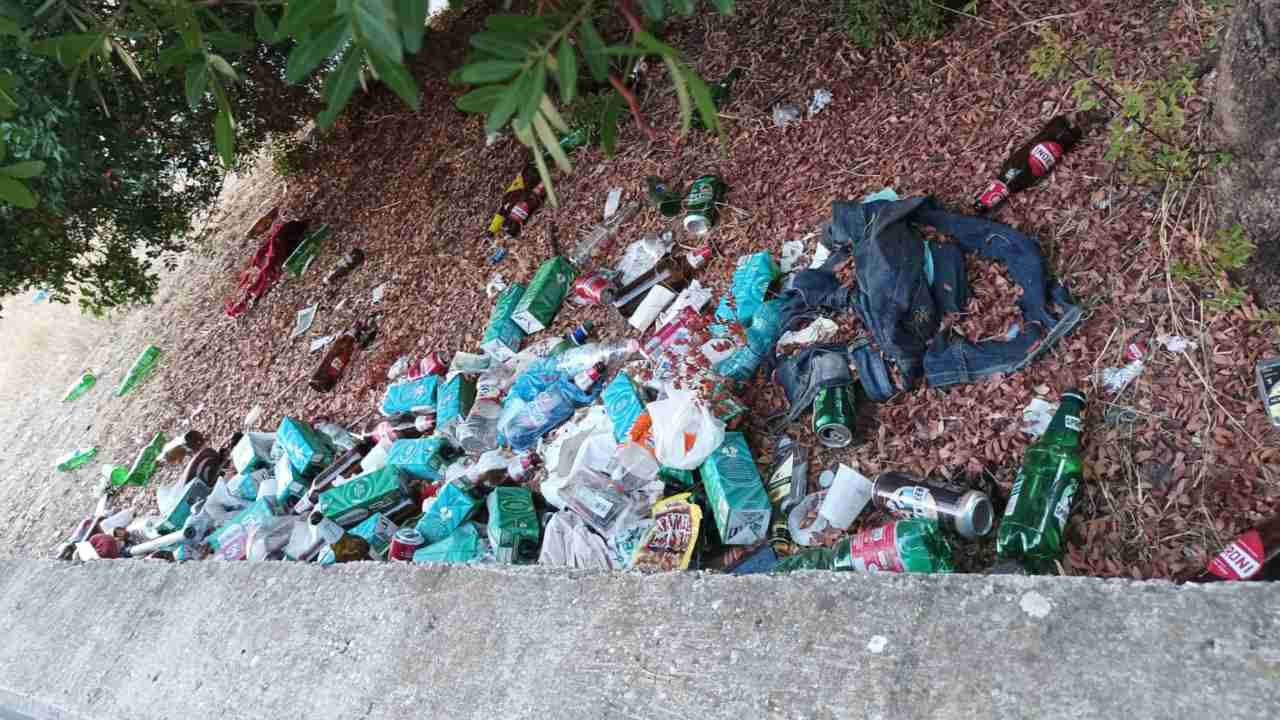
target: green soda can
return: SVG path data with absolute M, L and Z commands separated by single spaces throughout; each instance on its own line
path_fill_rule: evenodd
M 725 189 L 720 177 L 713 175 L 705 175 L 698 178 L 692 183 L 685 201 L 686 215 L 684 223 L 687 232 L 696 236 L 705 235 L 715 223 L 718 217 L 717 202 Z
M 80 448 L 72 451 L 58 460 L 55 467 L 60 471 L 67 472 L 74 470 L 84 465 L 93 459 L 98 454 L 98 448 L 95 446 L 87 448 Z
M 813 414 L 813 428 L 823 446 L 831 448 L 840 448 L 849 446 L 852 442 L 853 432 L 852 410 L 849 387 L 834 387 L 819 391 L 814 401 Z
M 69 387 L 61 402 L 72 402 L 84 394 L 96 384 L 96 377 L 93 373 L 86 371 Z

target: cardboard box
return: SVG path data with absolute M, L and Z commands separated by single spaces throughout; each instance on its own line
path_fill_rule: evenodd
M 306 479 L 310 479 L 334 461 L 334 450 L 329 440 L 318 432 L 310 424 L 288 417 L 284 417 L 276 433 L 276 438 L 294 471 Z
M 577 276 L 577 272 L 568 260 L 560 256 L 556 256 L 549 259 L 540 266 L 521 298 L 512 315 L 513 321 L 527 334 L 533 334 L 547 328 L 553 321 Z
M 432 481 L 441 481 L 444 477 L 445 469 L 451 462 L 448 458 L 454 457 L 453 448 L 445 438 L 438 437 L 396 440 L 386 451 L 385 466 L 393 466 L 416 478 Z
M 479 506 L 479 500 L 453 483 L 446 483 L 437 495 L 435 499 L 416 525 L 416 529 L 421 533 L 429 544 L 439 542 L 445 539 L 467 520 Z
M 762 479 L 743 434 L 738 432 L 726 432 L 724 443 L 698 468 L 722 542 L 728 545 L 751 545 L 763 540 L 767 534 L 771 508 Z
M 465 420 L 476 397 L 476 385 L 474 379 L 469 376 L 458 374 L 440 388 L 437 405 L 437 418 L 436 433 L 442 432 L 458 422 Z
M 322 514 L 344 528 L 353 527 L 375 513 L 386 511 L 395 507 L 413 494 L 403 474 L 395 467 L 389 465 L 373 473 L 356 476 L 345 483 L 320 494 L 318 506 Z
M 531 491 L 524 487 L 498 487 L 491 492 L 485 500 L 489 517 L 487 528 L 488 539 L 499 562 L 515 564 L 536 564 L 539 555 L 540 543 L 539 523 Z
M 523 285 L 517 283 L 511 285 L 497 297 L 481 342 L 481 349 L 498 360 L 505 361 L 518 353 L 525 334 L 519 325 L 515 323 L 512 317 L 516 308 L 524 294 L 525 290 Z
M 237 473 L 243 473 L 260 468 L 271 468 L 270 456 L 275 440 L 275 433 L 246 432 L 232 450 L 232 460 Z

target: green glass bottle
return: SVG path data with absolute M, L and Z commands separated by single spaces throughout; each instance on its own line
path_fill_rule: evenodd
M 823 569 L 874 574 L 881 572 L 950 573 L 954 568 L 952 553 L 936 522 L 921 518 L 894 521 L 882 526 L 866 529 L 842 539 L 832 548 L 817 548 L 806 550 L 781 560 L 775 568 L 775 572 L 787 572 L 805 569 Z
M 158 458 L 166 442 L 165 434 L 157 432 L 151 441 L 141 452 L 128 472 L 126 482 L 128 484 L 139 486 L 147 484 L 155 470 Z
M 93 459 L 97 455 L 98 449 L 95 445 L 88 448 L 80 448 L 72 451 L 58 460 L 56 465 L 56 469 L 66 472 L 74 470 L 84 465 Z
M 81 396 L 96 384 L 96 376 L 91 372 L 85 371 L 68 389 L 61 402 L 70 402 L 75 400 Z
M 121 397 L 143 382 L 151 373 L 157 364 L 162 353 L 161 349 L 153 345 L 149 345 L 138 357 L 127 373 L 115 393 L 116 397 Z
M 1083 428 L 1082 413 L 1086 399 L 1083 391 L 1072 389 L 1063 394 L 1059 408 L 1043 436 L 1027 450 L 1022 467 L 1014 483 L 997 535 L 997 552 L 1001 557 L 1021 559 L 1024 565 L 1033 572 L 1048 569 L 1063 552 L 1062 534 L 1069 514 L 1071 501 L 1077 491 L 1082 475 L 1080 440 Z

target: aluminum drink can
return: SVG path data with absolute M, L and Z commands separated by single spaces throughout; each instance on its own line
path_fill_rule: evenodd
M 878 476 L 873 485 L 872 501 L 875 506 L 900 519 L 921 518 L 937 522 L 941 526 L 969 540 L 988 534 L 992 530 L 994 512 L 987 494 L 957 485 L 901 472 L 887 472 Z
M 614 288 L 614 284 L 608 276 L 600 272 L 594 272 L 583 276 L 576 280 L 572 288 L 572 298 L 575 304 L 586 306 L 600 305 L 608 301 Z
M 696 179 L 690 187 L 685 203 L 687 213 L 684 222 L 685 230 L 695 236 L 705 235 L 716 222 L 718 216 L 717 202 L 723 190 L 723 184 L 719 177 L 712 175 L 705 175 Z
M 823 446 L 831 448 L 841 448 L 852 444 L 853 430 L 850 409 L 849 389 L 845 387 L 833 387 L 821 390 L 814 399 L 813 414 L 813 428 Z
M 1280 357 L 1259 360 L 1256 369 L 1259 395 L 1267 417 L 1274 426 L 1280 428 Z
M 438 351 L 432 351 L 416 362 L 411 364 L 405 375 L 406 380 L 416 380 L 433 374 L 443 376 L 447 373 L 448 365 Z
M 406 527 L 398 530 L 394 535 L 388 549 L 388 559 L 392 561 L 399 561 L 410 562 L 416 551 L 425 545 L 425 538 L 416 528 Z

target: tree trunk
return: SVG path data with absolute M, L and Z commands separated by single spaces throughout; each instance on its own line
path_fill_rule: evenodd
M 1240 223 L 1257 248 L 1240 277 L 1253 292 L 1260 306 L 1280 310 L 1280 0 L 1239 0 L 1223 46 L 1214 93 L 1214 116 L 1218 137 L 1234 157 L 1219 174 L 1218 190 L 1221 226 L 1227 228 Z

